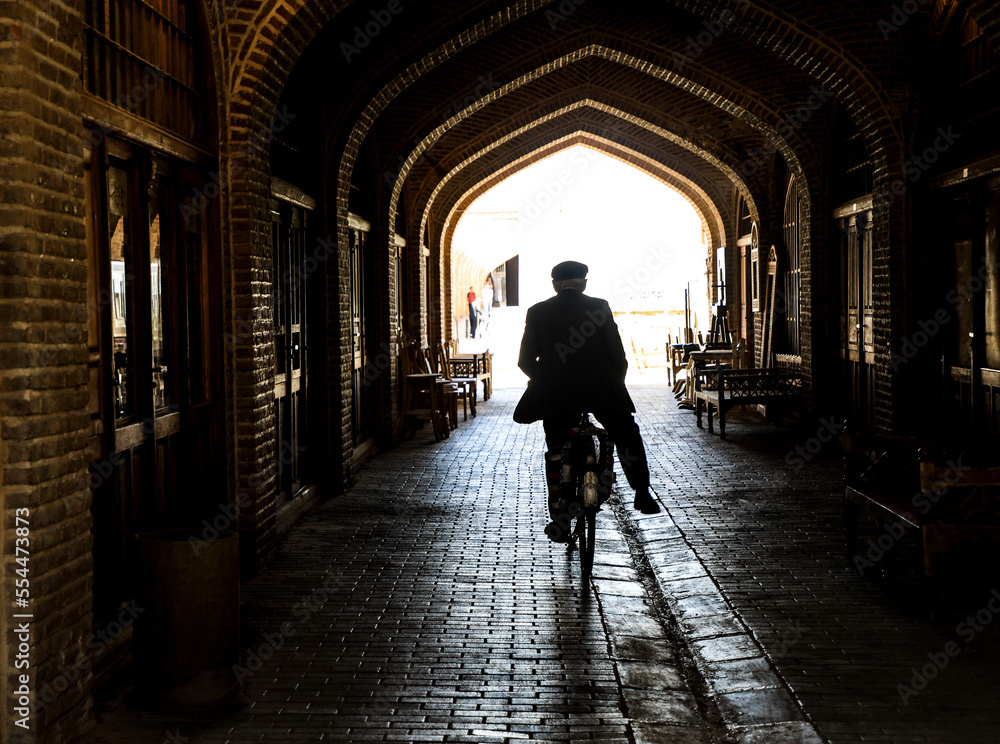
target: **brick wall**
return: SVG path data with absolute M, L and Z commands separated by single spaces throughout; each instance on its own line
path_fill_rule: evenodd
M 833 92 L 863 133 L 873 162 L 877 189 L 899 177 L 906 157 L 908 86 L 923 19 L 910 22 L 897 36 L 882 39 L 875 24 L 892 3 L 765 3 L 673 0 L 647 12 L 635 5 L 630 16 L 614 3 L 584 2 L 556 25 L 543 11 L 556 4 L 523 0 L 506 7 L 449 0 L 426 8 L 414 3 L 352 64 L 341 64 L 326 82 L 325 190 L 320 231 L 340 248 L 325 264 L 327 349 L 325 377 L 328 461 L 334 491 L 346 483 L 352 451 L 350 282 L 347 231 L 351 183 L 380 184 L 361 195 L 372 221 L 379 305 L 375 326 L 393 361 L 379 380 L 383 430 L 395 435 L 398 388 L 395 339 L 405 329 L 433 342 L 446 337 L 476 269 L 469 266 L 452 276 L 449 217 L 461 212 L 480 191 L 576 136 L 678 187 L 702 213 L 719 212 L 714 240 L 735 247 L 734 188 L 745 196 L 760 227 L 762 256 L 780 237 L 779 160 L 796 176 L 803 191 L 802 353 L 808 390 L 830 378 L 817 375 L 834 360 L 829 343 L 813 343 L 828 334 L 837 298 L 830 296 L 827 171 L 830 106 L 786 133 L 781 125 L 815 83 Z M 10 606 L 14 509 L 29 508 L 32 516 L 33 686 L 53 680 L 76 658 L 91 630 L 91 572 L 86 313 L 87 294 L 79 89 L 82 0 L 5 0 L 0 6 L 0 99 L 4 108 L 0 153 L 4 176 L 0 229 L 0 456 L 3 462 L 0 535 L 6 563 L 0 601 Z M 281 124 L 283 89 L 304 49 L 327 27 L 333 55 L 369 7 L 359 2 L 260 0 L 206 3 L 218 88 L 221 169 L 228 187 L 221 203 L 226 347 L 226 414 L 231 496 L 251 494 L 240 524 L 249 563 L 261 566 L 276 545 L 270 228 L 270 138 Z M 902 409 L 902 385 L 889 372 L 890 347 L 906 321 L 903 281 L 909 197 L 875 210 L 877 415 L 882 430 L 896 428 Z M 90 680 L 86 671 L 41 712 L 25 741 L 64 741 L 85 722 Z M 731 7 L 724 43 L 710 43 L 686 61 L 673 54 Z M 1000 19 L 995 3 L 972 1 L 967 6 L 995 40 Z M 404 318 L 396 317 L 396 266 L 392 232 L 407 238 L 402 254 Z M 10 663 L 15 652 L 5 614 L 0 653 Z M 11 678 L 0 679 L 6 718 L 11 718 Z M 421 249 L 427 236 L 432 275 L 426 276 Z M 423 303 L 427 281 L 434 291 L 430 308 Z M 758 165 L 754 149 L 770 148 Z
M 17 0 L 0 4 L 0 97 L 4 114 L 0 121 L 0 160 L 3 176 L 0 216 L 0 457 L 3 467 L 0 507 L 4 568 L 0 598 L 3 666 L 1 742 L 63 742 L 84 723 L 89 708 L 87 671 L 66 680 L 67 689 L 49 706 L 32 712 L 29 732 L 15 727 L 14 692 L 18 685 L 10 612 L 14 604 L 15 514 L 24 508 L 31 519 L 29 572 L 31 626 L 29 683 L 36 696 L 40 686 L 54 679 L 81 654 L 91 627 L 91 580 L 90 495 L 86 470 L 89 434 L 86 315 L 86 262 L 81 123 L 75 113 L 80 110 L 80 2 Z

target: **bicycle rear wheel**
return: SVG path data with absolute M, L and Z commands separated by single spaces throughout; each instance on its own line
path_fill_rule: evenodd
M 581 566 L 581 575 L 586 578 L 591 575 L 593 565 L 596 536 L 595 532 L 596 522 L 596 509 L 587 508 L 579 517 L 576 531 L 579 535 L 579 551 Z

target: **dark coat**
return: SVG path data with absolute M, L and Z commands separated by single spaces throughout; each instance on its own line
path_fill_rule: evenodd
M 627 367 L 627 361 L 619 332 L 609 305 L 605 300 L 590 297 L 568 287 L 555 296 L 528 309 L 526 316 L 526 324 L 517 366 L 529 376 L 529 385 L 514 411 L 513 418 L 517 423 L 530 423 L 539 419 L 588 411 L 621 411 L 634 412 L 635 408 L 624 384 Z

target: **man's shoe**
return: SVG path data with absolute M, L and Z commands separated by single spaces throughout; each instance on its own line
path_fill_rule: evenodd
M 545 533 L 553 543 L 569 543 L 569 535 L 567 531 L 554 522 L 551 522 L 545 526 Z
M 634 508 L 645 514 L 655 514 L 660 512 L 659 506 L 647 490 L 636 492 L 634 500 Z

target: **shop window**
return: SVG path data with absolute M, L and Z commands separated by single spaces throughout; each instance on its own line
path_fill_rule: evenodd
M 128 171 L 121 167 L 112 167 L 108 169 L 107 184 L 107 199 L 111 302 L 112 369 L 111 374 L 113 388 L 114 414 L 116 419 L 129 417 L 136 412 L 136 390 L 134 368 L 134 330 L 135 263 L 133 252 L 131 205 Z
M 205 174 L 186 164 L 106 136 L 95 150 L 87 153 L 89 271 L 94 324 L 90 338 L 94 382 L 99 408 L 92 411 L 99 447 L 95 447 L 91 469 L 94 506 L 95 614 L 105 616 L 130 597 L 134 569 L 130 556 L 132 538 L 138 532 L 197 523 L 216 505 L 224 474 L 219 449 L 221 423 L 219 385 L 219 290 L 218 251 L 213 251 L 210 211 L 198 208 L 194 196 L 206 183 Z

